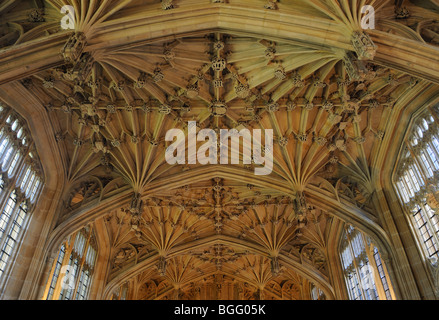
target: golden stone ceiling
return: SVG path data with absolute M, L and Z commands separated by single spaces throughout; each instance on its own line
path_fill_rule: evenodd
M 144 283 L 137 297 L 148 299 L 199 298 L 198 280 L 211 285 L 230 283 L 240 285 L 240 298 L 300 299 L 304 297 L 300 289 L 314 283 L 331 298 L 327 260 L 334 247 L 341 222 L 358 221 L 359 216 L 371 222 L 367 228 L 380 228 L 371 200 L 378 173 L 374 170 L 383 157 L 381 147 L 394 107 L 409 103 L 416 93 L 428 90 L 437 79 L 419 60 L 409 72 L 392 60 L 391 53 L 381 50 L 393 36 L 422 45 L 437 45 L 437 3 L 433 1 L 361 1 L 374 6 L 377 16 L 377 31 L 366 32 L 360 29 L 361 13 L 358 1 L 243 1 L 183 1 L 72 1 L 77 17 L 75 30 L 59 30 L 60 8 L 67 3 L 54 1 L 7 1 L 0 5 L 0 49 L 10 50 L 24 45 L 29 55 L 26 68 L 0 53 L 0 84 L 16 80 L 44 105 L 49 115 L 63 164 L 66 187 L 64 200 L 57 223 L 59 231 L 95 220 L 107 235 L 111 265 L 109 292 L 131 278 Z M 274 129 L 274 171 L 265 177 L 253 176 L 254 165 L 170 165 L 165 161 L 166 131 L 175 127 L 186 132 L 188 121 L 196 121 L 199 129 Z M 13 70 L 23 70 L 19 77 Z M 216 298 L 225 297 L 216 291 Z

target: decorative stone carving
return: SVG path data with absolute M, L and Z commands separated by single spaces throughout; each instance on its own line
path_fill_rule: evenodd
M 297 104 L 293 101 L 287 101 L 286 105 L 287 111 L 293 111 L 297 108 Z
M 303 107 L 305 110 L 309 111 L 313 109 L 314 108 L 314 104 L 310 101 L 306 101 Z
M 268 47 L 265 51 L 265 58 L 268 60 L 273 60 L 275 58 L 276 54 L 276 49 L 273 47 Z
M 324 137 L 322 137 L 318 136 L 320 137 L 315 137 L 314 140 L 319 146 L 323 146 L 327 143 L 327 139 Z
M 65 139 L 65 135 L 63 133 L 59 132 L 58 131 L 55 135 L 55 139 L 57 142 L 62 141 Z
M 358 101 L 354 99 L 346 101 L 343 105 L 343 111 L 347 113 L 353 113 L 357 114 L 360 106 L 359 101 Z
M 321 81 L 318 79 L 317 79 L 313 82 L 313 86 L 319 88 L 324 88 L 328 85 L 325 82 Z
M 147 103 L 146 102 L 142 104 L 141 109 L 144 113 L 148 113 L 152 112 L 152 110 L 151 106 Z
M 308 205 L 305 197 L 303 193 L 299 192 L 294 200 L 294 210 L 296 214 L 297 223 L 297 227 L 299 231 L 299 235 L 300 233 L 300 229 L 304 228 L 306 225 L 306 216 L 308 212 Z
M 382 140 L 384 136 L 385 132 L 384 134 L 384 131 L 380 130 L 375 133 L 375 137 L 380 140 Z
M 62 49 L 61 52 L 66 63 L 73 63 L 79 60 L 80 57 L 86 44 L 86 39 L 84 34 L 80 32 L 77 32 L 72 35 L 68 40 Z
M 199 88 L 197 84 L 189 84 L 186 91 L 186 96 L 191 99 L 193 99 L 197 97 L 199 93 Z
M 389 74 L 387 78 L 386 77 L 386 81 L 389 85 L 394 86 L 398 85 L 399 82 L 397 76 L 394 74 Z
M 165 49 L 163 53 L 164 57 L 164 59 L 168 62 L 173 61 L 175 58 L 175 53 L 168 49 Z
M 161 0 L 161 6 L 163 10 L 168 10 L 174 8 L 173 1 L 174 0 Z
M 308 137 L 309 136 L 305 133 L 301 133 L 296 135 L 296 139 L 301 142 L 306 142 Z
M 84 140 L 78 139 L 74 139 L 73 141 L 73 145 L 78 146 L 78 147 L 83 145 L 84 144 Z
M 304 81 L 299 73 L 295 72 L 292 76 L 291 78 L 292 82 L 292 85 L 295 87 L 303 87 L 305 86 L 305 82 Z
M 346 149 L 346 145 L 345 140 L 341 139 L 339 139 L 335 141 L 335 144 L 337 148 L 341 151 L 345 151 Z
M 265 107 L 268 112 L 275 112 L 279 110 L 279 104 L 276 102 L 270 101 L 272 102 L 268 102 Z
M 278 276 L 281 272 L 281 268 L 278 257 L 276 256 L 271 258 L 271 272 L 273 276 Z
M 213 116 L 217 117 L 221 117 L 225 115 L 227 110 L 227 106 L 226 105 L 223 101 L 219 101 L 215 100 L 216 101 L 213 101 L 210 107 L 211 113 Z
M 363 144 L 365 141 L 366 140 L 365 137 L 357 137 L 353 139 L 354 141 L 355 142 L 359 144 Z
M 334 105 L 331 101 L 325 100 L 322 105 L 321 108 L 326 111 L 329 111 L 333 109 Z
M 288 143 L 288 138 L 284 137 L 283 137 L 279 139 L 278 142 L 281 147 L 286 147 Z
M 94 153 L 103 152 L 104 154 L 109 152 L 108 148 L 105 145 L 104 141 L 96 141 L 92 149 Z
M 222 79 L 218 78 L 217 78 L 213 80 L 213 84 L 214 88 L 221 88 L 223 87 L 223 83 Z
M 139 76 L 135 82 L 134 83 L 134 88 L 143 88 L 145 85 L 147 80 L 146 75 L 144 72 L 141 72 Z
M 347 73 L 351 81 L 364 81 L 367 75 L 368 71 L 368 70 L 363 62 L 358 60 L 354 55 L 352 52 L 347 52 L 343 59 L 344 65 Z
M 280 67 L 279 67 L 275 70 L 274 75 L 274 77 L 279 80 L 283 80 L 286 79 L 287 76 L 285 71 L 284 68 Z
M 108 104 L 106 107 L 108 113 L 116 113 L 116 106 L 112 104 Z
M 172 110 L 170 106 L 165 104 L 161 104 L 158 111 L 161 114 L 167 115 L 171 113 Z
M 395 18 L 398 19 L 408 19 L 410 17 L 410 13 L 407 7 L 396 7 L 395 10 Z
M 141 213 L 141 208 L 143 203 L 140 197 L 140 195 L 139 193 L 135 193 L 132 198 L 130 205 L 129 210 L 132 214 L 136 214 L 137 215 Z
M 137 144 L 140 140 L 140 138 L 138 136 L 134 135 L 131 137 L 131 142 L 135 144 Z
M 215 41 L 213 44 L 213 46 L 214 50 L 219 51 L 223 49 L 224 49 L 225 45 L 226 44 L 222 41 Z
M 242 99 L 244 99 L 248 97 L 250 93 L 250 89 L 249 89 L 248 85 L 245 85 L 241 83 L 239 83 L 239 84 L 235 86 L 235 92 L 238 97 Z
M 274 1 L 269 0 L 264 6 L 265 9 L 274 10 L 276 10 L 277 9 L 276 0 Z
M 61 106 L 61 110 L 65 113 L 70 114 L 72 110 L 72 104 L 67 102 L 65 103 Z
M 121 142 L 117 139 L 115 139 L 111 141 L 111 144 L 112 146 L 117 148 L 120 147 Z
M 43 22 L 45 21 L 44 14 L 45 16 L 45 12 L 43 8 L 38 8 L 36 9 L 32 9 L 28 15 L 28 21 L 31 22 Z
M 153 73 L 152 78 L 155 83 L 162 81 L 164 79 L 164 75 L 161 70 L 160 68 L 156 68 Z
M 96 115 L 97 110 L 95 106 L 91 104 L 82 104 L 81 106 L 80 104 L 80 109 L 82 116 L 87 116 L 92 117 Z
M 351 42 L 357 54 L 359 60 L 373 60 L 375 56 L 377 48 L 377 47 L 373 42 L 367 33 L 358 31 L 357 31 L 353 33 Z
M 214 58 L 211 63 L 211 66 L 214 71 L 222 72 L 225 69 L 226 65 L 226 60 L 223 58 Z
M 373 99 L 369 101 L 369 108 L 374 109 L 376 109 L 380 105 L 378 101 L 374 99 Z
M 46 77 L 43 81 L 43 87 L 46 88 L 54 88 L 54 81 L 55 81 L 53 77 L 49 76 L 50 77 Z
M 71 71 L 71 77 L 75 80 L 82 82 L 86 81 L 90 74 L 93 66 L 94 60 L 92 56 L 88 53 L 84 53 L 79 60 L 74 66 Z
M 116 265 L 120 265 L 133 258 L 136 254 L 134 248 L 128 247 L 124 247 L 119 250 L 114 257 L 113 263 Z

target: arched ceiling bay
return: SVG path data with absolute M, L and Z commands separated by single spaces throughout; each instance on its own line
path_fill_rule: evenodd
M 151 181 L 176 170 L 187 170 L 187 166 L 170 166 L 165 162 L 164 151 L 169 144 L 164 140 L 167 129 L 178 128 L 187 131 L 188 121 L 196 121 L 199 129 L 274 129 L 274 173 L 281 177 L 296 190 L 301 190 L 315 173 L 331 162 L 335 163 L 339 160 L 358 175 L 367 176 L 369 163 L 376 143 L 382 138 L 383 116 L 407 88 L 417 84 L 416 80 L 402 73 L 368 64 L 363 81 L 352 81 L 347 73 L 339 53 L 272 42 L 265 40 L 214 33 L 104 53 L 94 58 L 89 68 L 75 70 L 61 67 L 34 75 L 29 89 L 36 91 L 53 118 L 60 144 L 66 150 L 65 157 L 68 178 L 73 180 L 98 168 L 105 167 L 124 176 L 137 193 Z
M 299 204 L 290 198 L 282 196 L 273 197 L 266 195 L 249 185 L 233 184 L 218 178 L 157 194 L 145 200 L 138 212 L 127 209 L 113 211 L 102 218 L 113 248 L 111 263 L 110 288 L 120 285 L 129 278 L 142 276 L 144 272 L 148 272 L 148 279 L 157 283 L 166 283 L 169 288 L 165 291 L 155 291 L 153 298 L 162 298 L 164 294 L 173 299 L 175 294 L 189 295 L 194 283 L 204 282 L 210 283 L 213 277 L 221 275 L 234 279 L 238 282 L 250 284 L 254 293 L 273 295 L 272 287 L 281 288 L 288 278 L 296 285 L 312 282 L 322 286 L 321 280 L 328 281 L 328 267 L 325 255 L 329 239 L 332 218 L 320 210 L 312 207 L 304 208 L 301 214 L 298 210 Z M 151 265 L 146 271 L 138 266 L 142 264 Z M 326 293 L 331 296 L 330 289 L 325 287 Z M 282 295 L 278 293 L 273 297 L 279 299 Z M 203 239 L 210 240 L 204 243 Z

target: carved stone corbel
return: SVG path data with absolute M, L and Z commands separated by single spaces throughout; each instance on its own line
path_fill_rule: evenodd
M 377 47 L 367 33 L 358 31 L 353 33 L 351 42 L 357 55 L 359 60 L 373 60 L 375 56 L 377 49 Z
M 273 276 L 278 276 L 281 272 L 281 268 L 278 257 L 276 256 L 271 258 L 271 272 Z
M 141 208 L 143 203 L 140 197 L 140 194 L 136 193 L 133 197 L 131 201 L 129 211 L 133 214 L 137 215 L 141 214 Z
M 83 32 L 78 32 L 73 34 L 72 35 L 68 40 L 64 46 L 61 51 L 61 53 L 66 63 L 74 63 L 78 61 L 81 56 L 83 52 L 83 50 L 86 44 L 86 38 Z
M 158 271 L 161 276 L 165 276 L 166 272 L 167 262 L 165 257 L 161 256 L 160 255 L 159 260 L 157 266 Z
M 365 62 L 361 61 L 355 57 L 354 53 L 350 52 L 347 52 L 345 56 L 343 58 L 344 65 L 347 73 L 351 81 L 361 81 L 365 80 L 367 75 L 369 71 L 366 67 Z

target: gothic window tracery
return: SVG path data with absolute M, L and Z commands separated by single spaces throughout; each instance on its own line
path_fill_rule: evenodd
M 410 215 L 411 222 L 416 232 L 420 245 L 426 257 L 432 261 L 437 261 L 439 253 L 439 218 L 437 214 L 439 194 L 439 128 L 436 121 L 437 113 L 437 108 L 429 108 L 417 118 L 409 134 L 404 143 L 404 147 L 402 155 L 399 162 L 395 185 L 404 207 Z
M 30 215 L 36 203 L 43 186 L 42 169 L 35 148 L 34 144 L 28 133 L 24 119 L 10 108 L 0 104 L 0 223 L 0 281 L 5 278 L 4 275 L 8 273 L 8 268 L 13 260 L 14 256 L 18 250 Z
M 351 226 L 347 226 L 344 231 L 340 247 L 340 256 L 347 289 L 351 300 L 390 300 L 394 299 L 394 294 L 387 272 L 386 266 L 382 260 L 377 247 L 372 242 L 370 238 L 360 231 Z
M 57 257 L 53 265 L 49 279 L 46 286 L 45 300 L 87 300 L 92 283 L 92 279 L 98 252 L 96 242 L 92 227 L 86 227 L 70 235 L 61 245 Z

